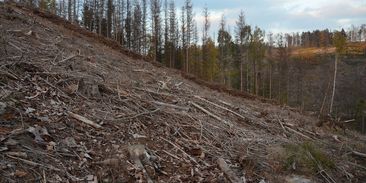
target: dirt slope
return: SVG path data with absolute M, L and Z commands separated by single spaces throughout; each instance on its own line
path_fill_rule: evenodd
M 366 178 L 365 157 L 364 158 L 366 138 L 349 131 L 345 133 L 337 128 L 317 127 L 318 120 L 310 116 L 306 116 L 288 108 L 232 96 L 212 90 L 185 79 L 176 71 L 169 69 L 156 67 L 145 61 L 132 59 L 92 38 L 55 24 L 28 11 L 13 7 L 0 7 L 0 14 L 0 174 L 0 182 L 173 182 L 228 182 L 237 178 L 250 182 L 290 182 L 301 178 L 315 182 L 346 182 L 364 182 Z M 227 163 L 231 172 L 227 172 L 218 165 L 218 159 L 223 160 Z

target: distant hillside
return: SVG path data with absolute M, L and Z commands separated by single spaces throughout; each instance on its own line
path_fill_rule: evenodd
M 321 48 L 317 47 L 311 47 L 307 48 L 291 48 L 291 56 L 296 57 L 311 57 L 316 55 L 329 54 L 334 54 L 336 49 L 334 48 L 336 47 L 325 47 Z M 366 57 L 366 43 L 364 42 L 359 42 L 357 43 L 347 43 L 345 54 L 352 55 L 360 56 L 365 55 Z

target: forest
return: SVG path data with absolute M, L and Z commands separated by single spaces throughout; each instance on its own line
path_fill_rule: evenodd
M 69 0 L 50 0 L 24 1 L 20 2 L 55 14 L 98 34 L 114 40 L 130 51 L 141 55 L 149 60 L 186 72 L 206 81 L 220 84 L 227 87 L 277 101 L 282 104 L 298 107 L 302 111 L 312 111 L 322 116 L 330 115 L 354 120 L 362 122 L 366 108 L 365 87 L 365 71 L 361 68 L 365 68 L 366 46 L 366 24 L 348 27 L 338 30 L 318 30 L 289 33 L 275 33 L 267 32 L 259 27 L 250 25 L 246 21 L 245 9 L 237 16 L 236 25 L 232 28 L 228 24 L 223 14 L 216 34 L 211 34 L 210 10 L 206 8 L 199 12 L 194 12 L 193 1 L 185 0 L 183 7 L 177 7 L 174 0 Z M 203 17 L 202 28 L 198 28 L 195 18 L 198 13 Z M 362 70 L 357 73 L 352 72 L 357 68 Z

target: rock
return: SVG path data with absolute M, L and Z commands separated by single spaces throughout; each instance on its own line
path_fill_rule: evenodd
M 7 107 L 6 103 L 0 102 L 0 115 L 4 114 L 6 110 L 6 106 Z
M 34 127 L 29 127 L 27 130 L 27 132 L 31 133 L 32 135 L 33 133 L 34 139 L 37 143 L 49 142 L 52 138 L 45 127 L 36 126 Z
M 66 138 L 62 141 L 64 145 L 65 144 L 68 148 L 69 147 L 73 148 L 74 147 L 78 147 L 78 146 L 74 138 L 72 137 L 68 137 Z
M 0 147 L 0 152 L 6 151 L 9 150 L 8 147 L 4 146 L 5 147 Z
M 14 174 L 14 176 L 18 177 L 22 178 L 20 177 L 25 177 L 28 173 L 24 171 L 20 170 L 16 170 Z
M 85 178 L 87 182 L 88 183 L 98 183 L 98 179 L 97 176 L 91 175 L 87 175 Z
M 27 109 L 26 107 L 25 113 L 27 114 L 34 113 L 32 112 L 36 111 L 36 109 L 29 107 Z
M 52 151 L 56 149 L 56 145 L 58 145 L 54 142 L 53 141 L 49 142 L 46 146 L 46 148 L 48 151 Z
M 48 116 L 44 116 L 40 117 L 38 117 L 36 118 L 43 122 L 50 122 L 50 120 Z
M 286 183 L 313 183 L 313 181 L 302 176 L 294 175 L 286 177 Z

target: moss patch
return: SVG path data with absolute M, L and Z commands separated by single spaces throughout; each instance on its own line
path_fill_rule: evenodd
M 320 169 L 333 169 L 335 168 L 335 164 L 329 156 L 325 153 L 318 147 L 316 147 L 313 143 L 309 142 L 305 142 L 301 144 L 291 144 L 285 145 L 285 153 L 284 168 L 288 170 L 290 169 L 294 169 L 298 170 L 299 169 L 305 172 L 316 172 Z

